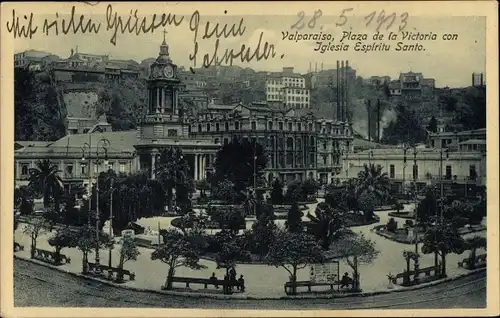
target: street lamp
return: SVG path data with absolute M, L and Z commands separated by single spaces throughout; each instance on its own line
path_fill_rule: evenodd
M 113 177 L 110 181 L 110 208 L 109 229 L 109 234 L 112 241 L 114 235 L 113 230 L 112 224 L 113 220 L 113 194 L 115 189 L 114 186 L 114 180 Z M 112 266 L 112 250 L 113 246 L 112 242 L 110 242 L 109 247 L 108 267 L 111 268 Z M 112 273 L 110 270 L 110 275 L 112 275 Z
M 100 266 L 99 247 L 99 145 L 104 149 L 105 155 L 104 163 L 106 167 L 108 163 L 107 150 L 110 144 L 109 140 L 105 138 L 101 138 L 98 142 L 96 148 L 96 175 L 97 173 L 96 180 L 96 248 L 96 255 L 95 257 L 96 269 L 99 274 L 100 270 Z

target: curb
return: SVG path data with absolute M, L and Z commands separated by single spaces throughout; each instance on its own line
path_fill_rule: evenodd
M 114 283 L 106 280 L 93 277 L 86 276 L 82 274 L 69 271 L 53 265 L 21 256 L 14 255 L 14 258 L 27 262 L 29 262 L 49 268 L 81 278 L 96 281 L 109 286 L 135 291 L 167 295 L 179 297 L 201 298 L 218 299 L 256 300 L 279 300 L 302 299 L 328 299 L 354 297 L 366 297 L 384 294 L 422 289 L 425 288 L 456 280 L 468 276 L 481 272 L 486 271 L 486 268 L 475 269 L 463 274 L 454 277 L 450 277 L 414 286 L 397 288 L 389 290 L 355 293 L 349 294 L 327 295 L 316 294 L 293 296 L 267 296 L 263 297 L 257 296 L 233 295 L 223 295 L 202 293 L 182 292 L 169 291 L 149 289 Z

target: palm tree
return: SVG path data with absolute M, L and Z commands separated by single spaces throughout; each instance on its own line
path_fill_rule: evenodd
M 387 195 L 389 191 L 390 185 L 390 180 L 386 172 L 382 172 L 382 166 L 373 164 L 367 165 L 365 164 L 363 170 L 359 172 L 357 179 L 357 185 L 356 192 L 358 196 L 365 192 L 373 193 L 378 200 L 384 199 Z
M 476 250 L 480 248 L 486 248 L 486 238 L 479 236 L 473 236 L 475 237 L 467 238 L 465 241 L 467 248 L 471 251 L 470 253 L 469 260 L 468 265 L 469 263 L 469 269 L 475 269 Z
M 167 148 L 163 150 L 160 154 L 155 166 L 153 168 L 158 179 L 162 184 L 167 194 L 167 203 L 169 211 L 172 211 L 173 193 L 173 189 L 175 189 L 177 185 L 187 182 L 189 168 L 187 162 L 184 158 L 180 149 Z
M 47 209 L 50 205 L 51 199 L 54 200 L 54 206 L 57 214 L 60 211 L 59 206 L 61 196 L 63 192 L 63 183 L 58 173 L 60 172 L 57 165 L 52 164 L 50 160 L 45 159 L 36 163 L 36 168 L 29 169 L 30 177 L 29 186 L 43 194 L 43 198 L 44 208 Z
M 325 204 L 318 204 L 314 215 L 312 215 L 308 212 L 307 216 L 311 221 L 311 225 L 313 229 L 318 242 L 324 250 L 328 250 L 332 241 L 338 238 L 342 235 L 344 227 L 343 215 L 340 211 L 332 209 L 329 205 Z

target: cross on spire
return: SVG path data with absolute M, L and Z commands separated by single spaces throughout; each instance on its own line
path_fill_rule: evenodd
M 167 29 L 164 29 L 163 32 L 164 37 L 163 42 L 166 43 L 166 34 L 169 33 L 165 30 Z

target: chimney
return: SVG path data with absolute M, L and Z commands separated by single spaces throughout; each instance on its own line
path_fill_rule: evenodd
M 323 71 L 323 62 L 321 62 L 321 71 Z
M 313 71 L 312 70 L 312 62 L 310 62 L 309 65 L 309 72 Z
M 315 72 L 317 72 L 317 62 L 315 62 Z
M 337 108 L 337 120 L 340 121 L 341 121 L 341 114 L 340 95 L 340 88 L 339 71 L 339 61 L 337 60 L 336 79 L 337 79 L 336 84 L 336 88 L 337 88 L 336 92 Z
M 371 141 L 371 101 L 369 100 L 367 101 L 367 105 L 368 123 L 368 141 Z
M 344 99 L 345 97 L 344 106 L 344 121 L 348 122 L 348 110 L 349 92 L 349 88 L 347 78 L 347 70 L 349 66 L 349 61 L 346 61 L 346 64 L 344 70 L 344 80 L 345 94 Z
M 343 74 L 344 66 L 344 61 L 341 61 L 341 70 L 340 68 L 341 75 L 340 79 L 341 83 L 340 89 L 341 93 L 341 121 L 344 121 L 344 116 L 345 116 L 344 112 L 345 108 L 345 96 L 344 77 L 344 72 Z
M 377 99 L 377 142 L 380 142 L 380 99 Z

